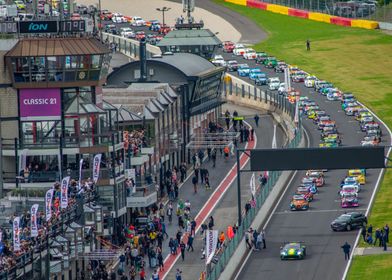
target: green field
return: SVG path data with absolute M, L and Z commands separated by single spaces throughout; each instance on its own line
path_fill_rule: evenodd
M 392 128 L 392 36 L 384 34 L 381 30 L 367 30 L 347 27 L 343 27 L 271 13 L 261 10 L 225 3 L 221 0 L 215 1 L 248 17 L 253 20 L 269 33 L 269 38 L 253 47 L 259 51 L 264 51 L 319 77 L 332 82 L 343 91 L 353 92 L 357 98 L 377 114 L 388 126 Z M 372 210 L 369 222 L 376 228 L 383 226 L 387 223 L 392 225 L 392 171 L 387 171 Z M 350 279 L 354 280 L 353 275 L 360 276 L 355 279 L 369 279 L 363 272 L 370 270 L 379 270 L 377 266 L 373 266 L 371 261 L 366 262 L 359 258 L 354 260 L 353 268 L 350 272 Z M 311 52 L 306 51 L 306 39 L 311 40 Z M 356 267 L 365 267 L 360 272 Z M 381 277 L 371 279 L 385 279 Z M 368 259 L 378 258 L 373 256 Z
M 392 273 L 392 254 L 385 254 L 383 255 L 361 256 L 355 257 L 349 274 L 347 280 L 369 279 L 386 280 L 390 280 Z

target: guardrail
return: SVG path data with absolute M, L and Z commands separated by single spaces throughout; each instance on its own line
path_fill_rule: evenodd
M 136 60 L 139 56 L 139 41 L 115 35 L 108 33 L 103 33 L 103 40 L 104 42 L 113 43 L 117 44 L 117 51 L 118 51 Z M 160 48 L 149 44 L 147 44 L 147 58 L 151 58 L 153 55 L 157 55 L 161 54 Z
M 269 177 L 265 185 L 261 185 L 256 194 L 255 199 L 256 204 L 255 207 L 250 209 L 244 216 L 242 224 L 239 227 L 233 239 L 228 242 L 223 252 L 218 256 L 218 260 L 208 273 L 207 276 L 207 280 L 217 280 L 242 240 L 246 231 L 252 223 L 256 215 L 261 208 L 280 177 L 282 171 L 269 171 Z M 293 123 L 295 116 L 295 104 L 290 103 L 285 97 L 274 92 L 269 91 L 265 92 L 249 84 L 230 81 L 226 80 L 223 93 L 225 97 L 236 96 L 263 105 L 273 106 L 275 110 L 280 110 L 281 115 L 287 114 Z M 299 118 L 298 128 L 293 133 L 293 137 L 286 146 L 286 148 L 291 148 L 298 147 L 302 138 L 302 126 Z

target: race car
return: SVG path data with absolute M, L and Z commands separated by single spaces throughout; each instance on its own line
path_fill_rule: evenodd
M 291 75 L 298 71 L 300 71 L 302 70 L 297 67 L 298 66 L 291 65 L 289 67 L 289 71 L 290 75 Z
M 232 53 L 234 49 L 234 45 L 235 46 L 233 42 L 229 41 L 225 41 L 223 44 L 223 51 L 227 53 Z
M 285 68 L 287 67 L 287 64 L 286 63 L 282 61 L 278 61 L 277 65 L 274 67 L 274 71 L 277 73 L 279 72 L 283 73 Z
M 304 259 L 306 255 L 306 247 L 303 242 L 286 242 L 280 249 L 280 256 L 281 260 L 292 259 Z
M 356 178 L 357 182 L 362 185 L 366 183 L 366 173 L 365 169 L 351 169 L 349 170 L 348 171 L 348 176 Z
M 322 143 L 319 144 L 319 147 L 328 148 L 332 148 L 339 147 L 339 143 L 338 143 L 337 139 L 325 137 L 322 138 Z
M 377 122 L 371 122 L 364 124 L 362 129 L 362 126 L 361 129 L 363 131 L 373 130 L 377 130 L 378 131 L 380 136 L 382 136 L 382 131 L 379 123 Z
M 329 139 L 331 139 L 339 145 L 340 145 L 342 141 L 341 140 L 339 134 L 330 134 L 325 136 L 320 139 L 324 142 L 329 142 Z
M 346 192 L 341 199 L 341 207 L 343 208 L 354 207 L 358 207 L 359 205 L 359 201 L 356 195 L 348 194 Z
M 297 72 L 291 76 L 292 81 L 297 83 L 301 82 L 305 82 L 304 81 L 307 75 L 306 73 L 302 71 L 299 71 Z
M 327 100 L 332 101 L 339 101 L 341 97 L 341 92 L 339 91 L 335 91 L 327 93 Z
M 324 116 L 318 121 L 317 125 L 319 130 L 321 130 L 326 126 L 330 125 L 331 124 L 335 124 L 335 121 L 333 121 L 329 119 L 328 120 L 329 116 Z
M 243 56 L 243 55 L 245 52 L 245 48 L 241 45 L 242 47 L 239 46 L 234 48 L 233 50 L 233 54 L 237 56 Z
M 215 55 L 213 59 L 211 60 L 211 64 L 212 63 L 217 66 L 220 66 L 225 67 L 226 65 L 226 63 L 222 55 Z
M 309 203 L 305 198 L 303 195 L 294 195 L 291 200 L 290 205 L 290 209 L 293 211 L 300 210 L 305 211 L 309 209 Z
M 259 68 L 252 68 L 251 70 L 250 68 L 249 75 L 249 79 L 253 80 L 254 81 L 256 79 L 257 75 L 262 73 L 261 69 Z
M 256 76 L 255 81 L 254 79 L 256 85 L 266 85 L 268 80 L 267 75 L 264 73 L 260 73 Z
M 273 77 L 268 79 L 268 86 L 270 90 L 277 90 L 279 88 L 280 82 L 279 77 Z
M 239 67 L 238 68 L 237 71 L 238 75 L 244 77 L 249 75 L 250 68 L 249 67 L 247 64 L 241 64 L 237 66 Z
M 309 202 L 311 202 L 313 200 L 314 196 L 315 195 L 311 192 L 310 192 L 308 187 L 299 186 L 301 187 L 297 187 L 295 194 L 298 195 L 303 195 L 305 199 Z
M 255 59 L 257 57 L 256 52 L 254 49 L 248 48 L 246 50 L 245 48 L 245 53 L 243 54 L 243 58 L 248 60 Z
M 266 60 L 268 58 L 268 54 L 264 52 L 258 52 L 257 51 L 256 56 L 255 62 L 258 64 L 263 64 L 264 60 Z
M 345 195 L 351 194 L 350 195 L 358 196 L 358 186 L 354 185 L 344 185 L 338 193 L 342 199 Z
M 355 176 L 346 176 L 346 177 L 343 182 L 343 185 L 354 185 L 358 186 L 358 191 L 360 190 L 359 187 L 360 184 Z
M 127 19 L 120 13 L 113 13 L 111 20 L 115 23 L 123 23 L 127 22 Z
M 316 186 L 317 187 L 322 187 L 325 183 L 324 177 L 322 173 L 320 172 L 312 172 L 306 177 L 312 179 Z
M 278 63 L 276 58 L 274 57 L 267 57 L 266 61 L 265 59 L 263 63 L 264 64 L 266 68 L 272 68 L 276 67 Z
M 146 37 L 146 35 L 144 31 L 137 31 L 135 34 L 135 39 L 137 40 L 141 40 Z
M 377 146 L 379 143 L 377 141 L 371 140 L 364 140 L 362 141 L 361 142 L 361 146 Z
M 235 60 L 231 60 L 226 63 L 227 70 L 231 72 L 239 70 L 238 69 L 238 62 Z
M 305 87 L 312 88 L 310 87 L 314 87 L 315 83 L 315 81 L 319 81 L 318 80 L 316 76 L 310 76 L 312 75 L 308 76 L 307 76 L 304 81 L 304 82 Z
M 308 177 L 303 177 L 301 181 L 301 187 L 307 187 L 309 191 L 310 192 L 314 194 L 318 192 L 317 186 L 316 185 L 313 179 Z
M 146 25 L 146 21 L 142 19 L 142 18 L 138 16 L 134 16 L 132 19 L 131 25 L 134 26 L 144 26 Z
M 332 84 L 324 80 L 317 80 L 316 82 L 315 80 L 314 87 L 315 91 L 317 91 L 317 92 L 321 89 L 325 87 L 332 87 Z
M 361 121 L 362 121 L 367 118 L 373 118 L 373 115 L 369 112 L 365 109 L 367 108 L 362 108 L 360 112 L 359 111 L 357 115 L 356 116 L 356 120 Z M 367 111 L 364 111 L 365 110 Z

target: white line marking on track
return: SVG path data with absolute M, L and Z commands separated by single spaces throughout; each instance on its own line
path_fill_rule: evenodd
M 295 171 L 292 175 L 290 180 L 286 187 L 286 188 L 279 199 L 270 215 L 267 220 L 263 228 L 263 230 L 265 230 L 269 223 L 277 208 L 284 196 L 295 177 L 298 171 Z M 244 261 L 241 265 L 236 275 L 235 274 L 234 280 L 237 280 L 252 253 L 253 250 L 250 250 Z M 303 127 L 303 130 L 307 139 L 307 145 L 309 148 L 310 144 L 310 139 L 308 134 L 306 130 Z
M 275 212 L 274 215 L 290 214 L 305 213 L 323 213 L 338 212 L 342 212 L 361 211 L 366 211 L 366 208 L 345 208 L 347 209 L 341 208 L 343 209 L 335 209 L 317 210 L 313 210 L 299 211 L 295 211 L 287 210 L 279 212 Z

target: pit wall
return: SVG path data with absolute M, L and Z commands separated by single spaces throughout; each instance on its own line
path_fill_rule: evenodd
M 267 3 L 256 0 L 224 0 L 227 2 L 239 5 L 244 6 L 261 9 L 275 13 L 292 16 L 300 18 L 306 19 L 338 25 L 343 26 L 360 28 L 367 29 L 375 29 L 379 28 L 379 23 L 375 21 L 355 19 L 346 18 L 342 17 L 334 16 L 326 14 L 314 12 L 310 12 L 303 10 L 291 8 L 285 6 Z

